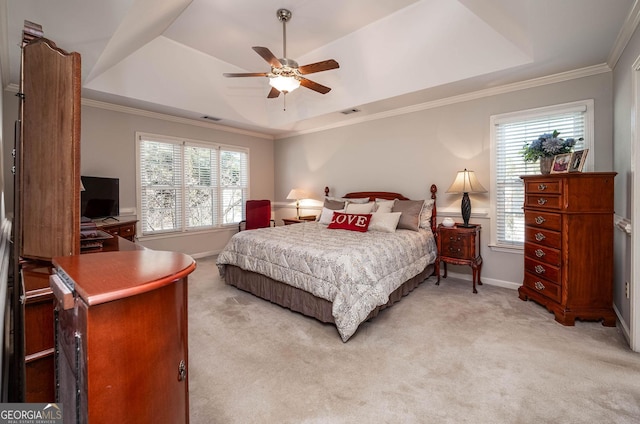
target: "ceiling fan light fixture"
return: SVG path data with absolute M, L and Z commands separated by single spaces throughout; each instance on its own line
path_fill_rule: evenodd
M 277 75 L 269 78 L 269 84 L 276 89 L 281 92 L 285 93 L 289 93 L 296 89 L 301 85 L 300 81 L 296 78 L 292 76 L 287 76 Z

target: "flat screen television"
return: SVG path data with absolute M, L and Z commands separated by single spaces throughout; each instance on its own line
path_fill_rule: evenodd
M 114 178 L 87 176 L 80 176 L 84 189 L 81 193 L 81 216 L 93 219 L 99 218 L 114 217 L 119 216 L 119 178 Z

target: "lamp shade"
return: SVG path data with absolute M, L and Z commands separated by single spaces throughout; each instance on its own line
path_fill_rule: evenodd
M 484 193 L 488 191 L 479 183 L 474 171 L 464 170 L 458 172 L 454 181 L 447 191 L 447 193 Z
M 295 200 L 306 199 L 310 198 L 310 196 L 309 192 L 303 189 L 299 189 L 293 188 L 289 193 L 286 198 L 290 200 Z
M 278 75 L 269 79 L 269 84 L 276 89 L 281 92 L 288 93 L 296 89 L 300 86 L 300 81 L 294 77 L 290 76 L 286 76 Z

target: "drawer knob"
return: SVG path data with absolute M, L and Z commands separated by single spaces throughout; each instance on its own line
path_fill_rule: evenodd
M 544 234 L 539 232 L 535 234 L 535 238 L 538 242 L 542 241 L 546 238 Z
M 538 216 L 535 218 L 535 222 L 539 225 L 543 224 L 546 220 L 543 216 Z
M 545 273 L 545 269 L 544 267 L 540 265 L 536 265 L 534 269 L 537 274 L 543 274 Z
M 535 251 L 535 255 L 539 258 L 541 258 L 545 256 L 545 252 L 541 249 L 536 249 Z
M 545 198 L 539 198 L 537 201 L 538 205 L 543 205 L 547 203 L 547 199 Z
M 534 285 L 536 289 L 541 291 L 545 289 L 545 288 L 544 284 L 539 281 L 536 281 Z
M 538 185 L 538 190 L 542 191 L 546 190 L 547 186 L 544 184 L 542 183 Z

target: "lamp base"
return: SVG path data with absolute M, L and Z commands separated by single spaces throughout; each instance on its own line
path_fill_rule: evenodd
M 465 227 L 469 227 L 469 221 L 471 213 L 471 204 L 470 199 L 467 192 L 463 193 L 463 194 L 461 206 L 461 211 L 462 217 L 464 222 L 462 226 Z

